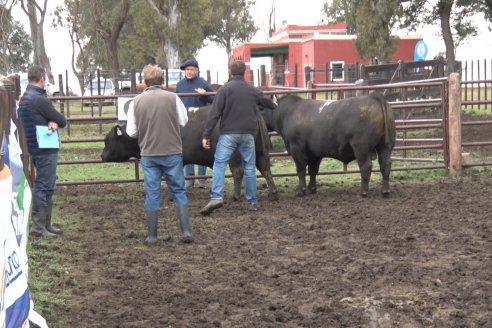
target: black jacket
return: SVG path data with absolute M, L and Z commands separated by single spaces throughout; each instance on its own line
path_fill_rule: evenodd
M 48 99 L 45 90 L 34 85 L 29 84 L 21 98 L 19 103 L 18 114 L 22 124 L 28 148 L 28 152 L 32 155 L 46 153 L 54 153 L 59 151 L 59 149 L 40 149 L 37 141 L 36 132 L 36 125 L 42 125 L 47 126 L 49 121 L 56 122 L 61 129 L 66 126 L 67 122 L 65 117 L 55 109 L 50 99 Z
M 250 84 L 246 82 L 243 76 L 234 76 L 225 84 L 219 89 L 214 99 L 210 113 L 203 133 L 203 137 L 208 139 L 220 118 L 220 127 L 219 125 L 220 134 L 250 134 L 254 135 L 257 127 L 256 106 L 262 103 L 264 97 L 260 91 Z

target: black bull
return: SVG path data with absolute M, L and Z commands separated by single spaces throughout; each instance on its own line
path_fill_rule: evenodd
M 287 150 L 295 162 L 297 174 L 299 179 L 298 192 L 299 197 L 306 194 L 306 166 L 310 177 L 308 192 L 316 193 L 316 178 L 322 158 L 327 157 L 334 158 L 346 164 L 356 159 L 361 173 L 361 195 L 366 197 L 372 169 L 372 160 L 377 155 L 382 176 L 382 194 L 386 197 L 389 193 L 389 177 L 391 169 L 391 155 L 395 142 L 396 135 L 394 115 L 389 105 L 380 93 L 374 92 L 368 95 L 331 102 L 319 100 L 306 100 L 294 95 L 290 95 L 280 98 L 278 107 L 273 110 L 262 108 L 262 113 L 270 131 L 275 130 L 283 139 Z
M 183 164 L 196 164 L 213 168 L 215 148 L 219 135 L 218 123 L 213 132 L 211 138 L 212 149 L 208 150 L 204 149 L 201 144 L 203 131 L 211 106 L 204 106 L 195 111 L 188 113 L 189 121 L 181 130 L 181 135 L 183 147 Z M 140 150 L 136 139 L 129 137 L 125 132 L 126 125 L 121 126 L 115 125 L 105 137 L 105 146 L 101 156 L 103 162 L 118 162 L 127 161 L 130 157 L 140 158 Z M 270 166 L 269 150 L 271 146 L 267 128 L 262 116 L 258 113 L 258 126 L 255 138 L 256 158 L 256 167 L 265 179 L 269 188 L 269 199 L 274 200 L 278 199 L 278 192 L 272 177 Z M 243 175 L 243 170 L 242 161 L 239 153 L 237 150 L 232 156 L 229 162 L 229 165 L 234 182 L 234 199 L 239 200 L 241 192 L 241 186 Z

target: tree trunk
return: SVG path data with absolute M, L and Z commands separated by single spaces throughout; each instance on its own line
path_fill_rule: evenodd
M 43 29 L 45 14 L 46 14 L 47 0 L 44 0 L 43 8 L 37 4 L 35 0 L 21 0 L 21 7 L 22 9 L 29 19 L 32 43 L 33 43 L 34 57 L 34 64 L 42 66 L 45 69 L 50 83 L 54 83 L 54 79 L 49 59 L 46 53 L 44 39 L 44 33 Z M 38 11 L 39 9 L 39 14 L 40 18 L 38 23 Z M 25 1 L 27 1 L 27 10 L 26 5 Z
M 441 29 L 446 50 L 446 54 L 448 65 L 448 74 L 455 71 L 455 48 L 452 35 L 450 22 L 453 3 L 453 0 L 440 0 L 438 7 L 438 11 L 441 25 Z

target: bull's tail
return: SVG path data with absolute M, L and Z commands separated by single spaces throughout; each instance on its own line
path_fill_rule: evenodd
M 274 148 L 269 137 L 268 130 L 266 123 L 263 117 L 258 109 L 257 110 L 257 132 L 259 136 L 259 138 L 257 138 L 257 142 L 256 147 L 261 147 L 261 148 L 265 154 L 269 154 L 270 150 Z
M 393 148 L 396 141 L 396 129 L 395 125 L 394 114 L 391 107 L 384 97 L 380 92 L 375 91 L 371 93 L 371 97 L 379 102 L 381 106 L 384 120 L 385 138 L 385 143 Z

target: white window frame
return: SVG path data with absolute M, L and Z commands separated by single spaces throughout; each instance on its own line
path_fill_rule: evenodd
M 334 61 L 330 62 L 330 73 L 331 81 L 344 81 L 344 61 Z M 341 65 L 341 78 L 334 78 L 334 65 Z

